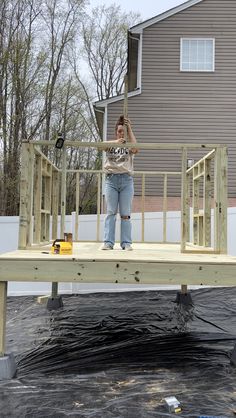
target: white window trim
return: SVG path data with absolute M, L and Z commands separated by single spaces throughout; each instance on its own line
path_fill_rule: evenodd
M 143 36 L 144 35 L 140 34 L 139 44 L 138 51 L 138 55 L 137 72 L 137 88 L 140 89 L 141 89 L 142 81 L 142 52 Z
M 216 71 L 215 70 L 215 38 L 209 37 L 184 37 L 180 39 L 180 71 L 189 73 L 196 72 L 207 73 Z M 209 40 L 213 41 L 213 69 L 209 70 L 186 70 L 182 69 L 182 46 L 183 40 L 198 40 L 196 41 L 203 40 Z

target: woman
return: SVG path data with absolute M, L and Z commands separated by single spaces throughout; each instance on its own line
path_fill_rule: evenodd
M 107 215 L 105 220 L 104 235 L 104 244 L 102 248 L 104 250 L 112 250 L 115 243 L 115 230 L 116 216 L 119 205 L 119 209 L 121 220 L 120 244 L 122 249 L 128 251 L 132 250 L 131 227 L 131 223 L 130 219 L 131 215 L 132 201 L 134 192 L 133 179 L 133 156 L 139 151 L 135 148 L 117 148 L 112 146 L 106 150 L 106 157 L 104 166 L 104 170 L 106 174 L 105 189 L 105 194 L 107 209 Z M 122 144 L 126 143 L 125 134 L 125 129 L 127 129 L 127 141 L 136 144 L 136 139 L 129 120 L 125 118 L 121 115 L 116 124 L 116 140 L 111 141 L 118 144 Z

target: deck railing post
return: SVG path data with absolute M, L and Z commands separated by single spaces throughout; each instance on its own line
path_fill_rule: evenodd
M 55 170 L 53 170 L 52 173 L 52 239 L 54 240 L 57 238 L 58 234 L 57 230 L 58 228 L 58 216 L 59 196 L 59 172 Z
M 186 174 L 187 166 L 187 149 L 183 146 L 182 153 L 182 169 L 181 196 L 181 252 L 185 251 L 186 246 L 187 236 L 187 207 L 186 203 L 187 187 L 187 172 Z
M 167 239 L 167 174 L 164 174 L 164 178 L 163 193 L 163 242 L 165 243 Z
M 66 205 L 66 181 L 67 157 L 67 150 L 65 146 L 64 146 L 62 150 L 62 162 L 61 181 L 61 213 L 60 232 L 60 238 L 62 239 L 64 238 L 65 226 Z
M 142 199 L 141 203 L 142 207 L 142 212 L 141 229 L 141 242 L 144 242 L 145 236 L 145 174 L 142 174 Z
M 200 245 L 199 238 L 199 218 L 200 200 L 199 202 L 200 197 L 199 176 L 198 178 L 199 170 L 199 165 L 197 165 L 193 170 L 193 241 L 194 245 Z
M 42 156 L 40 155 L 36 155 L 35 164 L 35 183 L 34 204 L 34 243 L 38 243 L 39 244 L 41 240 L 41 212 L 42 190 Z
M 27 142 L 22 142 L 21 155 L 21 168 L 20 191 L 20 203 L 19 226 L 19 232 L 18 249 L 25 249 L 32 241 L 32 219 L 33 197 L 34 165 L 34 145 L 30 144 Z
M 226 147 L 217 147 L 216 152 L 215 158 L 214 177 L 214 242 L 214 248 L 217 252 L 222 253 L 227 253 L 227 151 Z
M 75 240 L 78 241 L 79 237 L 78 231 L 79 225 L 79 212 L 80 194 L 80 174 L 78 171 L 76 174 L 76 208 L 75 231 Z
M 100 237 L 100 221 L 101 203 L 101 176 L 99 172 L 97 175 L 97 230 L 96 239 L 99 243 Z
M 203 209 L 204 213 L 203 222 L 203 244 L 206 248 L 211 246 L 211 201 L 212 197 L 211 190 L 211 159 L 206 159 L 204 162 L 204 186 L 203 194 L 204 192 L 203 201 Z
M 191 177 L 189 173 L 187 173 L 186 178 L 186 241 L 189 242 L 190 242 L 190 183 Z

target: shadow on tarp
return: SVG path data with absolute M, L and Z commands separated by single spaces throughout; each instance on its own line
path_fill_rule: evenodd
M 191 291 L 195 306 L 185 309 L 177 306 L 175 302 L 175 291 L 161 291 L 109 293 L 64 296 L 64 309 L 48 312 L 44 306 L 38 305 L 34 297 L 12 297 L 8 299 L 8 310 L 7 337 L 8 351 L 14 352 L 18 366 L 17 378 L 10 381 L 0 382 L 0 418 L 64 417 L 127 418 L 172 417 L 177 415 L 169 413 L 163 399 L 168 396 L 175 396 L 181 403 L 182 409 L 181 417 L 196 417 L 207 415 L 233 418 L 236 407 L 236 369 L 230 365 L 230 356 L 236 341 L 236 288 L 212 288 Z

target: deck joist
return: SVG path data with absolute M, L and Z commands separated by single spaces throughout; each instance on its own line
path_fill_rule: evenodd
M 50 246 L 27 250 L 20 250 L 0 255 L 0 281 L 54 282 L 103 283 L 146 284 L 165 284 L 231 286 L 236 285 L 236 257 L 222 254 L 201 254 L 181 253 L 179 244 L 167 244 L 137 243 L 133 244 L 134 250 L 129 252 L 121 250 L 117 244 L 113 251 L 101 251 L 101 243 L 87 242 L 73 243 L 73 255 L 55 255 L 50 253 Z

